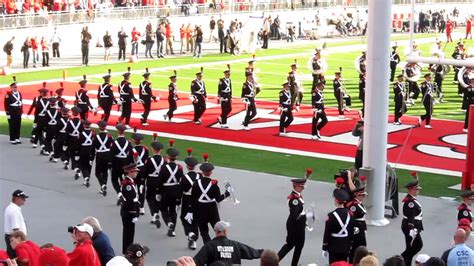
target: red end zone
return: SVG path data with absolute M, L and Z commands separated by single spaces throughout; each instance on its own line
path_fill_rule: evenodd
M 229 129 L 221 129 L 216 119 L 220 114 L 220 106 L 216 104 L 216 96 L 209 96 L 208 107 L 203 117 L 203 125 L 196 125 L 192 122 L 193 114 L 192 106 L 187 93 L 181 93 L 173 123 L 164 121 L 163 116 L 168 110 L 167 91 L 159 91 L 155 90 L 153 94 L 161 96 L 162 100 L 152 103 L 152 110 L 149 117 L 150 126 L 142 127 L 139 120 L 143 109 L 141 104 L 133 104 L 133 111 L 131 126 L 136 126 L 141 129 L 185 136 L 199 137 L 224 141 L 229 141 L 262 146 L 305 152 L 317 153 L 351 158 L 355 155 L 357 139 L 350 134 L 358 118 L 357 112 L 353 111 L 346 115 L 346 120 L 338 120 L 337 109 L 329 108 L 326 111 L 330 122 L 326 126 L 321 133 L 323 139 L 319 141 L 310 140 L 312 112 L 310 106 L 304 105 L 299 112 L 294 112 L 295 120 L 288 130 L 288 136 L 283 137 L 278 136 L 279 114 L 277 110 L 278 104 L 270 101 L 257 101 L 258 114 L 256 119 L 250 124 L 251 131 L 243 131 L 240 125 L 245 115 L 245 105 L 238 99 L 233 99 L 232 112 L 228 121 Z M 417 117 L 404 117 L 402 126 L 389 125 L 388 146 L 388 161 L 399 164 L 460 172 L 464 169 L 465 163 L 466 141 L 467 135 L 462 132 L 462 122 L 433 119 L 431 123 L 434 129 L 428 129 L 416 126 Z M 41 85 L 18 86 L 24 98 L 24 112 L 26 112 Z M 73 105 L 75 92 L 78 88 L 78 83 L 64 82 L 65 88 L 64 96 L 68 100 L 67 105 Z M 89 94 L 93 106 L 97 106 L 97 84 L 88 84 Z M 109 123 L 114 125 L 120 113 L 115 105 Z M 89 118 L 92 122 L 97 122 L 101 118 L 100 112 L 95 116 L 90 113 Z M 47 83 L 51 91 L 60 87 L 58 83 Z M 3 97 L 1 97 L 0 109 L 4 112 Z M 178 88 L 186 91 L 190 88 Z M 138 90 L 134 89 L 137 98 Z M 118 88 L 113 88 L 116 93 Z

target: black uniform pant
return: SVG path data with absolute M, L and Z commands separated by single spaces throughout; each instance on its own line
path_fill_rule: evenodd
M 100 186 L 102 187 L 102 185 L 107 185 L 108 178 L 109 160 L 109 156 L 108 152 L 97 152 L 96 154 L 95 169 L 95 175 L 98 181 Z
M 182 206 L 181 210 L 180 219 L 182 223 L 185 235 L 188 237 L 190 233 L 194 233 L 195 237 L 193 240 L 197 240 L 198 232 L 198 228 L 196 223 L 193 219 L 190 224 L 185 218 L 188 212 L 189 213 L 193 213 L 192 206 L 192 200 L 190 195 L 183 195 L 182 200 Z
M 415 100 L 419 98 L 418 97 L 420 93 L 420 89 L 417 83 L 417 82 L 408 81 L 409 89 L 410 94 L 411 98 Z
M 104 104 L 99 106 L 103 109 L 104 113 L 102 119 L 103 121 L 107 122 L 110 116 L 111 111 L 112 107 L 112 104 Z
M 157 177 L 151 177 L 149 176 L 146 181 L 146 198 L 150 210 L 150 214 L 153 216 L 155 214 L 159 214 L 160 209 L 161 195 L 158 194 L 158 190 L 159 186 L 158 182 Z
M 393 82 L 394 80 L 395 75 L 396 71 L 397 63 L 395 62 L 390 62 L 391 75 L 390 76 L 390 81 Z
M 122 179 L 122 177 L 124 173 L 122 168 L 126 165 L 127 162 L 126 159 L 114 158 L 113 160 L 112 158 L 112 163 L 111 182 L 113 187 L 117 194 L 120 192 L 120 187 Z
M 454 67 L 454 72 L 453 81 L 458 82 L 458 74 L 460 69 L 459 69 L 456 67 Z M 459 90 L 459 85 L 458 88 L 458 94 L 460 93 Z
M 464 126 L 464 127 L 462 128 L 467 129 L 469 124 L 470 108 L 469 109 L 470 105 L 474 105 L 474 102 L 471 103 L 467 105 L 467 109 L 465 117 Z
M 366 235 L 366 231 L 361 231 L 357 234 L 354 234 L 352 239 L 352 243 L 351 250 L 349 256 L 349 263 L 351 263 L 352 264 L 355 251 L 359 246 L 367 246 Z
M 170 222 L 176 225 L 177 217 L 177 212 L 176 207 L 181 204 L 180 203 L 180 198 L 175 195 L 172 195 L 175 193 L 168 193 L 164 191 L 163 190 L 162 197 L 160 204 L 161 211 L 162 213 L 163 220 L 167 226 Z M 170 189 L 168 188 L 163 188 L 166 189 Z
M 35 120 L 36 126 L 33 127 L 32 134 L 32 143 L 37 144 L 43 145 L 44 143 L 44 135 L 47 123 L 45 121 L 45 117 L 36 117 Z
M 394 116 L 394 122 L 399 122 L 399 120 L 403 115 L 405 111 L 404 108 L 403 101 L 404 101 L 403 97 L 400 97 L 400 99 L 396 99 L 395 101 Z M 399 97 L 398 95 L 397 97 Z
M 77 107 L 81 109 L 81 112 L 79 113 L 80 117 L 82 120 L 86 120 L 88 117 L 89 106 L 86 104 L 77 104 Z
M 298 264 L 305 241 L 305 225 L 303 224 L 296 227 L 291 227 L 287 226 L 288 236 L 287 234 L 286 243 L 282 247 L 278 253 L 280 261 L 294 248 L 293 256 L 292 259 L 291 266 L 297 266 Z
M 147 175 L 146 170 L 144 167 L 139 167 L 140 171 L 139 171 L 135 180 L 138 190 L 138 197 L 140 204 L 140 208 L 142 208 L 144 207 L 146 191 L 146 185 L 145 187 Z
M 17 256 L 16 251 L 11 247 L 10 240 L 10 235 L 6 234 L 5 235 L 4 237 L 7 249 L 7 253 L 11 259 L 16 258 Z
M 19 114 L 14 114 L 10 113 L 10 119 L 8 119 L 10 141 L 14 141 L 20 138 L 21 122 L 21 113 Z
M 121 210 L 122 226 L 123 224 L 122 242 L 122 254 L 126 254 L 126 250 L 130 245 L 134 243 L 135 227 L 135 223 L 132 222 L 133 218 L 137 217 L 136 216 L 135 214 L 132 214 L 127 211 L 123 209 Z
M 198 96 L 197 98 L 197 102 L 193 102 L 194 110 L 194 122 L 195 122 L 199 121 L 206 110 L 206 103 L 204 97 L 200 97 Z
M 53 42 L 52 45 L 53 54 L 53 58 L 56 58 L 54 57 L 60 58 L 59 45 L 59 43 L 57 42 Z
M 79 163 L 81 172 L 84 178 L 88 177 L 90 178 L 92 168 L 92 164 L 94 159 L 94 151 L 95 151 L 93 146 L 81 146 L 79 154 L 80 156 Z
M 246 115 L 244 119 L 243 124 L 244 126 L 248 126 L 248 125 L 252 119 L 256 116 L 257 112 L 255 102 L 253 98 L 248 98 L 248 99 L 250 103 L 246 107 Z
M 220 220 L 219 211 L 218 213 L 217 203 L 213 202 L 209 203 L 198 203 L 196 207 L 197 208 L 194 213 L 195 218 L 200 232 L 200 234 L 204 244 L 210 241 L 211 239 L 209 235 L 209 230 L 208 226 L 209 224 L 213 227 Z
M 61 162 L 62 160 L 63 162 L 68 160 L 67 152 L 67 137 L 66 133 L 62 133 L 58 132 L 56 136 L 56 140 L 54 143 L 54 158 L 61 158 Z
M 355 157 L 355 163 L 354 165 L 357 170 L 358 170 L 362 167 L 363 161 L 363 150 L 361 149 L 357 149 Z
M 126 47 L 125 45 L 121 46 L 123 45 L 119 45 L 119 51 L 118 60 L 121 60 L 123 57 L 123 60 L 125 60 L 126 54 Z
M 329 252 L 329 264 L 333 263 L 334 262 L 343 261 L 347 261 L 348 259 L 349 253 L 343 253 Z
M 434 79 L 436 84 L 437 84 L 437 86 L 436 90 L 438 98 L 441 96 L 442 92 L 442 88 L 443 76 L 439 74 L 436 74 Z
M 28 67 L 28 65 L 30 54 L 28 50 L 27 48 L 27 50 L 23 52 L 23 67 L 26 68 Z
M 132 109 L 132 103 L 129 101 L 122 103 L 122 112 L 121 116 L 122 120 L 124 117 L 125 121 L 125 125 L 129 125 Z
M 68 157 L 70 158 L 71 164 L 71 169 L 75 170 L 80 168 L 80 161 L 79 163 L 80 157 L 80 153 L 79 155 L 80 147 L 80 143 L 78 137 L 70 136 L 69 136 L 67 142 L 68 146 L 67 150 L 68 152 Z
M 57 131 L 57 126 L 55 125 L 48 125 L 46 128 L 46 132 L 45 145 L 44 150 L 50 153 L 53 152 L 53 141 L 56 137 Z
M 82 44 L 81 48 L 82 54 L 82 64 L 84 65 L 88 65 L 89 57 L 89 48 L 88 44 Z
M 312 82 L 312 90 L 314 90 L 316 86 L 316 84 L 320 83 L 324 83 L 325 85 L 325 80 L 323 75 L 319 74 L 312 74 L 313 81 Z
M 223 124 L 227 124 L 227 120 L 228 116 L 232 110 L 231 99 L 229 98 L 227 98 L 227 101 L 221 101 L 221 123 Z
M 287 108 L 287 110 L 286 111 L 282 111 L 280 118 L 279 131 L 281 133 L 283 133 L 287 127 L 289 127 L 293 120 L 294 120 L 292 112 L 292 108 Z
M 344 106 L 342 92 L 340 90 L 336 90 L 334 94 L 337 101 L 337 106 L 339 115 L 343 115 L 344 114 L 343 109 Z
M 404 258 L 405 264 L 406 265 L 412 265 L 412 260 L 415 255 L 421 250 L 423 246 L 423 242 L 420 233 L 417 234 L 414 239 L 409 235 L 409 229 L 405 229 L 405 230 L 402 229 L 403 233 L 405 237 L 406 248 L 404 252 L 400 255 Z
M 426 125 L 429 125 L 430 123 L 433 110 L 433 104 L 432 99 L 431 97 L 427 97 L 423 100 L 423 104 L 426 112 L 425 114 L 420 116 L 422 121 L 425 121 L 426 119 Z
M 142 123 L 148 122 L 147 121 L 147 119 L 149 115 L 151 108 L 151 101 L 149 100 L 144 100 L 143 106 L 144 110 L 144 113 L 142 115 Z
M 312 121 L 312 134 L 313 136 L 317 135 L 317 131 L 320 131 L 328 122 L 327 116 L 326 115 L 325 110 L 320 110 L 316 112 L 315 116 L 313 116 Z M 320 120 L 321 122 L 318 121 Z
M 168 98 L 169 105 L 169 109 L 167 113 L 167 117 L 168 116 L 170 120 L 173 116 L 174 111 L 177 109 L 177 105 L 175 100 L 169 99 Z

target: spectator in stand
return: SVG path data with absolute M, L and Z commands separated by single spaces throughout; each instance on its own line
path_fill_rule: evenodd
M 84 66 L 88 66 L 89 54 L 89 44 L 92 37 L 88 30 L 88 26 L 85 26 L 82 31 L 81 34 L 81 41 L 82 61 L 82 65 Z
M 466 32 L 465 39 L 468 39 L 469 36 L 471 40 L 472 39 L 472 35 L 471 31 L 472 27 L 472 18 L 473 17 L 469 16 L 468 17 L 466 20 Z
M 64 249 L 57 247 L 50 243 L 46 244 L 41 247 L 41 254 L 39 258 L 39 265 L 42 266 L 65 266 L 69 265 L 70 260 L 66 253 Z
M 165 40 L 164 33 L 165 29 L 164 28 L 164 23 L 160 23 L 157 27 L 155 34 L 157 43 L 157 57 L 160 58 L 164 58 L 163 48 L 164 40 Z
M 83 219 L 83 224 L 89 224 L 93 228 L 94 232 L 93 237 L 92 235 L 93 246 L 99 256 L 100 261 L 103 266 L 116 255 L 115 254 L 108 236 L 103 232 L 100 223 L 97 218 L 89 216 Z
M 427 262 L 430 257 L 429 255 L 425 254 L 420 254 L 416 256 L 415 261 L 415 266 L 420 266 L 424 264 L 425 263 Z
M 31 44 L 30 39 L 31 38 L 27 37 L 21 48 L 21 50 L 23 54 L 23 66 L 24 68 L 28 68 L 29 59 L 30 55 L 30 53 L 29 49 L 31 48 Z
M 355 266 L 359 265 L 361 259 L 368 255 L 369 255 L 369 253 L 368 249 L 364 246 L 361 246 L 357 247 L 354 253 L 354 257 L 352 258 L 353 264 Z
M 37 37 L 36 36 L 32 38 L 31 39 L 31 44 L 33 60 L 33 67 L 36 68 L 36 64 L 39 60 L 38 45 Z
M 218 31 L 218 35 L 220 46 L 220 53 L 224 53 L 223 52 L 227 53 L 227 43 L 225 37 L 224 26 L 224 22 L 222 19 L 222 17 L 221 16 L 217 22 Z
M 264 250 L 262 254 L 261 255 L 260 262 L 260 266 L 279 266 L 279 259 L 278 255 L 275 251 L 271 250 Z
M 139 40 L 141 36 L 141 33 L 136 30 L 136 27 L 133 27 L 131 34 L 131 43 L 132 47 L 131 54 L 133 57 L 135 54 L 138 59 L 138 48 Z
M 405 266 L 405 262 L 402 256 L 398 255 L 396 255 L 389 258 L 385 261 L 383 265 L 386 266 Z
M 269 17 L 264 19 L 263 28 L 262 26 L 263 30 L 262 36 L 263 38 L 263 44 L 261 48 L 264 49 L 268 49 L 268 42 L 270 31 L 270 24 L 271 18 L 269 15 Z
M 361 259 L 359 264 L 357 265 L 364 266 L 378 266 L 379 264 L 377 257 L 373 255 L 367 255 Z
M 467 238 L 467 233 L 464 229 L 458 228 L 453 236 L 454 240 L 455 246 L 452 248 L 444 252 L 441 258 L 444 261 L 446 265 L 451 266 L 456 266 L 460 265 L 467 266 L 474 266 L 474 251 L 465 245 Z
M 7 41 L 3 48 L 3 51 L 6 53 L 7 57 L 7 62 L 6 66 L 10 68 L 13 61 L 13 57 L 12 53 L 13 47 L 13 42 L 15 38 L 16 37 L 12 37 L 9 41 Z
M 153 31 L 152 32 L 151 23 L 149 28 L 148 26 L 147 29 L 145 36 L 145 42 L 146 48 L 145 55 L 148 59 L 148 56 L 153 59 L 152 52 L 151 53 L 155 40 L 155 35 Z
M 57 28 L 55 28 L 53 35 L 51 39 L 52 46 L 53 52 L 53 58 L 60 58 L 59 46 L 61 41 L 61 40 L 58 33 L 57 32 Z
M 98 255 L 92 244 L 92 237 L 94 233 L 93 227 L 85 223 L 80 225 L 74 226 L 72 236 L 76 243 L 76 247 L 72 252 L 67 254 L 70 260 L 69 266 L 102 266 Z
M 216 21 L 215 21 L 213 16 L 211 16 L 210 20 L 209 29 L 210 27 L 209 40 L 208 42 L 210 43 L 213 38 L 215 43 L 216 41 L 217 43 L 217 38 L 214 36 L 215 34 Z
M 42 52 L 42 66 L 45 67 L 49 67 L 49 44 L 45 38 L 43 36 L 41 40 Z
M 430 257 L 427 262 L 422 265 L 425 266 L 444 266 L 446 265 L 442 259 L 437 257 Z M 456 266 L 458 266 L 457 263 Z
M 126 55 L 126 39 L 128 36 L 122 27 L 120 31 L 118 33 L 118 41 L 119 51 L 118 60 L 124 59 L 122 60 L 125 61 Z
M 12 15 L 10 14 L 15 14 L 17 13 L 17 9 L 15 0 L 6 0 L 6 13 Z
M 104 57 L 104 62 L 107 64 L 109 62 L 111 54 L 111 49 L 113 45 L 112 37 L 111 36 L 107 30 L 106 33 L 103 38 L 104 48 L 105 52 Z
M 165 29 L 166 45 L 166 54 L 168 55 L 170 51 L 171 56 L 172 55 L 174 55 L 173 49 L 172 44 L 173 46 L 173 34 L 170 22 L 165 25 Z
M 186 38 L 186 28 L 185 24 L 182 24 L 182 25 L 179 30 L 180 32 L 180 53 L 182 54 L 186 53 L 184 51 L 184 49 Z
M 25 204 L 26 200 L 28 197 L 23 191 L 18 189 L 13 192 L 12 197 L 12 201 L 5 210 L 4 217 L 4 224 L 5 240 L 7 251 L 9 255 L 12 259 L 16 257 L 16 253 L 15 252 L 10 245 L 10 235 L 16 231 L 20 231 L 27 235 L 27 231 L 26 224 L 23 217 L 21 210 L 21 206 Z
M 129 246 L 123 256 L 117 256 L 111 259 L 106 265 L 107 266 L 141 266 L 145 265 L 145 255 L 149 252 L 149 248 L 140 244 L 136 243 L 134 243 Z
M 8 253 L 4 250 L 0 249 L 0 260 L 5 260 L 9 259 Z
M 193 36 L 193 30 L 191 26 L 191 22 L 190 24 L 189 22 L 186 28 L 186 51 L 189 52 L 193 53 L 194 52 L 193 47 L 194 49 Z
M 194 58 L 199 58 L 201 57 L 202 47 L 203 37 L 203 33 L 200 27 L 198 26 L 196 26 L 195 33 L 195 45 L 194 54 Z
M 39 258 L 41 254 L 40 247 L 35 243 L 31 241 L 26 239 L 26 235 L 20 231 L 15 231 L 10 236 L 10 243 L 11 247 L 15 250 L 16 254 L 16 260 L 20 265 L 31 266 L 35 266 L 39 265 Z

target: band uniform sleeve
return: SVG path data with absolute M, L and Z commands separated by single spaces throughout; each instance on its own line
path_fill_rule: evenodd
M 409 200 L 411 201 L 404 202 L 403 207 L 403 214 L 406 218 L 407 219 L 407 223 L 412 224 L 414 225 L 415 209 L 415 207 L 413 201 Z
M 238 246 L 240 251 L 241 259 L 251 260 L 260 258 L 262 253 L 263 253 L 263 249 L 255 249 L 249 246 L 239 242 L 235 241 Z
M 331 232 L 332 221 L 331 220 L 331 214 L 328 214 L 327 220 L 326 220 L 325 224 L 325 228 L 323 237 L 323 241 L 322 250 L 328 250 L 328 246 Z

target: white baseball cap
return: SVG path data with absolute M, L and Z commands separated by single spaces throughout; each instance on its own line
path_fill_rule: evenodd
M 430 256 L 426 254 L 419 254 L 415 259 L 416 262 L 421 264 L 426 263 L 426 260 L 427 262 L 429 258 L 430 260 Z
M 86 223 L 82 224 L 75 226 L 76 227 L 74 228 L 80 232 L 85 232 L 87 233 L 92 237 L 94 233 L 94 231 L 91 225 L 90 225 Z

